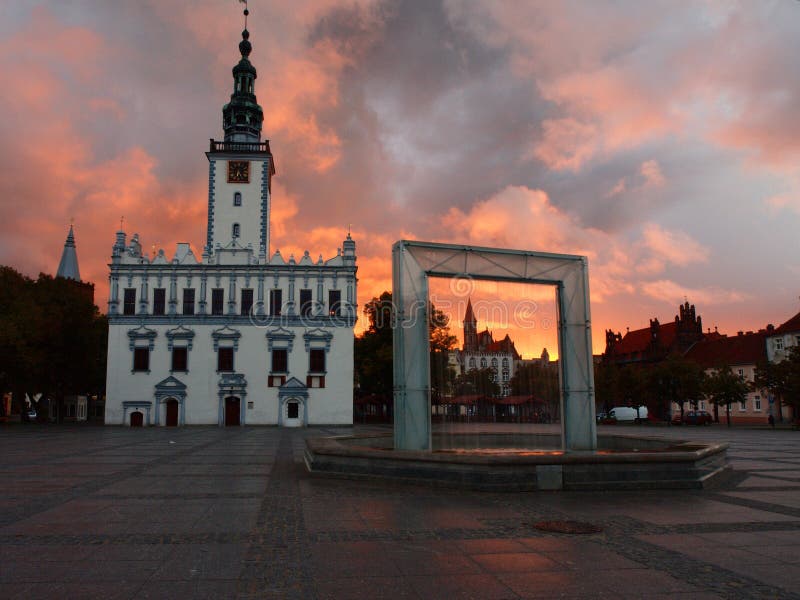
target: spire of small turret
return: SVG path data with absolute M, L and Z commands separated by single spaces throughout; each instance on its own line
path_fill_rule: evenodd
M 247 28 L 247 17 L 249 13 L 246 2 L 244 2 L 245 27 L 238 48 L 241 55 L 240 61 L 233 69 L 234 89 L 229 103 L 223 107 L 223 124 L 225 141 L 254 142 L 259 142 L 261 138 L 261 130 L 263 119 L 263 112 L 255 97 L 254 84 L 257 75 L 255 67 L 250 63 L 249 58 L 252 51 L 252 45 L 249 40 L 250 34 Z
M 56 276 L 77 281 L 81 281 L 79 270 L 74 236 L 73 225 L 71 224 L 64 246 L 61 259 L 58 268 Z

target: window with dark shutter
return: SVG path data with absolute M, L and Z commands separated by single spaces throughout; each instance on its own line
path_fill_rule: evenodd
M 171 370 L 174 371 L 187 372 L 188 356 L 188 351 L 186 347 L 174 347 L 172 353 L 172 359 Z
M 311 349 L 309 356 L 309 373 L 325 373 L 325 349 Z
M 245 316 L 250 314 L 252 308 L 253 302 L 253 289 L 242 289 L 241 296 L 241 315 Z
M 282 300 L 282 289 L 274 289 L 270 291 L 270 315 L 275 316 L 281 316 Z
M 329 312 L 329 316 L 339 316 L 341 307 L 341 290 L 329 290 L 328 298 Z
M 212 289 L 212 298 L 211 315 L 222 315 L 224 310 L 224 290 L 220 288 Z
M 165 296 L 166 288 L 154 288 L 153 307 L 153 315 L 165 315 L 165 303 L 166 305 Z
M 217 370 L 220 372 L 230 372 L 234 371 L 234 352 L 233 348 L 218 348 L 218 365 Z
M 136 291 L 133 287 L 124 289 L 123 315 L 135 315 L 136 311 Z
M 311 316 L 312 312 L 312 291 L 309 289 L 300 289 L 300 314 L 304 317 Z
M 272 354 L 272 360 L 271 371 L 274 373 L 284 373 L 288 372 L 288 354 L 287 349 L 283 348 L 284 349 L 273 349 Z
M 133 371 L 149 371 L 149 348 L 134 348 L 134 357 Z
M 184 315 L 194 315 L 195 309 L 195 289 L 184 289 L 183 292 L 183 311 L 182 311 Z

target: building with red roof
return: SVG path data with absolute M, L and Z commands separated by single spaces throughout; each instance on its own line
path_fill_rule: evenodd
M 661 361 L 669 355 L 675 353 L 683 354 L 695 343 L 704 339 L 719 336 L 716 332 L 703 333 L 701 317 L 696 314 L 695 306 L 687 302 L 679 307 L 679 313 L 672 322 L 661 324 L 657 318 L 651 319 L 649 327 L 627 332 L 623 337 L 620 332 L 615 333 L 611 330 L 606 330 L 606 348 L 602 359 L 606 362 L 620 365 L 632 363 L 652 363 Z
M 765 423 L 773 407 L 768 390 L 754 388 L 755 371 L 758 364 L 767 359 L 766 344 L 767 330 L 763 329 L 758 332 L 740 332 L 735 336 L 717 336 L 704 339 L 694 344 L 685 354 L 686 358 L 700 365 L 708 372 L 721 368 L 728 368 L 752 386 L 744 402 L 731 407 L 731 422 L 745 422 Z M 778 417 L 777 408 L 773 416 Z M 700 405 L 701 409 L 707 408 Z

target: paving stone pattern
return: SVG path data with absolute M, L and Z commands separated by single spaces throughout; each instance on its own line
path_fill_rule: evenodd
M 23 424 L 0 427 L 0 598 L 345 598 L 679 598 L 800 598 L 800 431 L 725 428 L 629 428 L 630 433 L 731 442 L 729 455 L 737 473 L 722 487 L 708 491 L 487 493 L 309 476 L 302 462 L 305 437 L 353 431 L 349 429 L 205 428 L 141 429 Z M 579 520 L 599 526 L 603 532 L 590 535 L 546 534 L 533 526 L 541 520 Z

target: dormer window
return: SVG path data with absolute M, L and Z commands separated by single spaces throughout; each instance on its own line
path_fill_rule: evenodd
M 236 239 L 240 237 L 240 224 L 238 223 L 234 223 L 232 227 L 232 238 Z
M 242 205 L 242 197 L 241 193 L 237 191 L 237 192 L 234 193 L 233 204 L 234 206 L 238 207 Z

